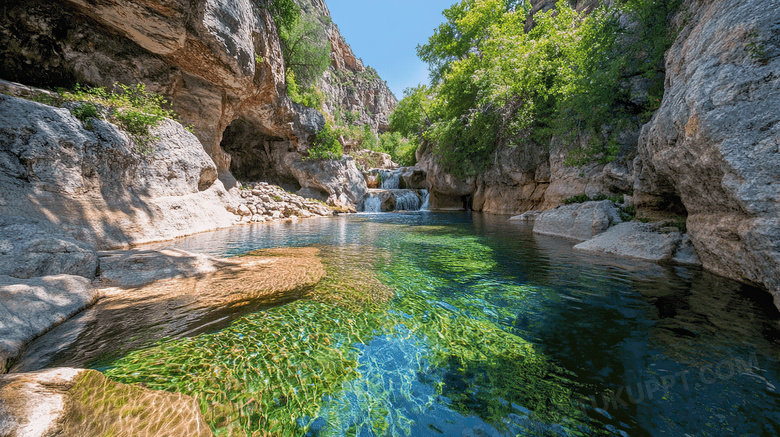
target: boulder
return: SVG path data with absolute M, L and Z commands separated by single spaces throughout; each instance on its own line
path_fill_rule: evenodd
M 688 237 L 680 232 L 660 228 L 660 225 L 634 222 L 618 224 L 589 240 L 574 246 L 575 250 L 596 253 L 605 253 L 623 257 L 635 258 L 654 262 L 673 261 L 685 264 L 700 265 Z
M 509 219 L 511 221 L 520 221 L 531 222 L 535 221 L 538 216 L 542 213 L 542 211 L 532 210 L 533 211 L 528 211 L 522 214 L 514 216 Z
M 74 239 L 51 227 L 47 229 L 32 221 L 14 222 L 0 216 L 0 275 L 4 275 L 27 279 L 32 277 L 58 275 L 62 274 L 82 276 L 86 278 L 94 278 L 98 265 L 98 258 L 95 250 L 92 246 Z
M 397 168 L 400 166 L 393 162 L 391 157 L 389 154 L 366 149 L 362 149 L 355 152 L 351 153 L 360 169 L 365 171 L 371 169 L 377 169 L 388 170 Z
M 418 167 L 403 167 L 400 176 L 401 181 L 400 188 L 411 189 L 428 189 L 427 180 L 427 173 Z
M 61 435 L 68 436 L 96 437 L 105 435 L 128 436 L 181 436 L 208 437 L 213 435 L 201 414 L 198 402 L 192 397 L 182 394 L 149 390 L 139 386 L 122 384 L 109 380 L 98 371 L 69 368 L 57 368 L 39 372 L 7 375 L 0 376 L 0 435 L 12 437 Z
M 315 160 L 299 161 L 293 164 L 292 171 L 302 188 L 313 188 L 326 193 L 337 202 L 344 204 L 348 203 L 355 204 L 361 202 L 367 193 L 367 186 L 361 172 L 357 170 L 354 159 L 346 155 L 340 160 Z
M 579 204 L 565 205 L 552 210 L 545 211 L 536 217 L 534 224 L 533 232 L 541 234 L 564 237 L 582 241 L 587 240 L 603 232 L 613 225 L 621 222 L 619 210 L 610 200 L 592 201 Z
M 28 279 L 22 279 L 5 276 L 0 276 L 0 373 L 4 373 L 26 344 L 96 301 L 98 295 L 90 280 L 79 276 L 58 275 Z
M 217 168 L 196 137 L 173 120 L 165 120 L 151 130 L 153 151 L 141 153 L 135 141 L 115 125 L 95 119 L 91 121 L 89 130 L 67 110 L 0 94 L 0 206 L 0 217 L 13 223 L 37 222 L 43 229 L 59 229 L 62 235 L 105 249 L 167 239 L 228 226 L 236 218 L 227 209 L 233 201 L 217 177 Z M 44 252 L 61 250 L 55 247 L 40 248 Z
M 666 76 L 664 98 L 650 122 L 644 126 L 640 137 L 637 176 L 634 189 L 634 201 L 639 212 L 661 209 L 685 210 L 688 216 L 687 227 L 697 253 L 706 269 L 730 278 L 763 286 L 774 294 L 776 306 L 780 307 L 780 129 L 780 43 L 778 39 L 780 8 L 761 0 L 747 0 L 736 3 L 725 0 L 702 1 L 688 0 L 685 4 L 685 23 L 666 56 Z

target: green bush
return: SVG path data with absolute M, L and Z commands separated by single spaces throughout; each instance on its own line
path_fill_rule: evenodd
M 343 154 L 342 146 L 338 139 L 339 135 L 337 131 L 330 123 L 327 123 L 317 134 L 315 140 L 310 148 L 309 147 L 307 160 L 315 160 L 330 159 L 337 160 L 342 158 Z
M 533 28 L 527 33 L 528 3 L 502 0 L 462 0 L 444 11 L 447 21 L 438 27 L 425 45 L 418 46 L 418 56 L 429 64 L 433 86 L 409 89 L 391 117 L 391 129 L 407 137 L 431 143 L 433 151 L 446 170 L 457 175 L 475 175 L 492 162 L 491 156 L 498 146 L 547 147 L 554 138 L 573 147 L 566 161 L 567 165 L 580 166 L 592 162 L 609 163 L 622 152 L 617 137 L 626 128 L 639 127 L 658 106 L 663 95 L 664 53 L 677 35 L 669 25 L 669 18 L 680 6 L 681 0 L 623 0 L 599 7 L 588 14 L 576 12 L 566 0 L 560 0 L 553 11 L 536 13 Z M 642 100 L 630 94 L 632 77 L 642 77 L 649 82 L 648 97 Z M 582 139 L 588 139 L 587 147 L 577 148 Z
M 585 194 L 570 197 L 562 200 L 562 203 L 568 205 L 570 204 L 581 203 L 587 202 L 591 200 L 589 196 Z
M 620 214 L 621 218 L 622 221 L 626 222 L 634 220 L 636 217 L 636 210 L 634 206 L 626 206 L 628 207 L 621 208 Z
M 92 129 L 92 119 L 103 119 L 117 125 L 128 133 L 137 145 L 137 150 L 143 154 L 153 153 L 152 143 L 158 138 L 151 136 L 149 129 L 158 125 L 163 119 L 168 118 L 176 120 L 178 116 L 170 107 L 169 102 L 162 96 L 147 91 L 144 83 L 131 86 L 115 83 L 111 90 L 104 87 L 89 87 L 78 84 L 72 89 L 58 88 L 56 93 L 38 93 L 30 99 L 53 106 L 61 106 L 69 102 L 80 102 L 70 108 L 70 112 L 85 125 L 86 129 Z M 106 108 L 104 112 L 98 111 L 98 106 Z
M 97 108 L 94 104 L 88 103 L 83 103 L 70 111 L 73 115 L 81 121 L 84 122 L 91 118 L 95 118 L 99 116 Z
M 296 21 L 291 27 L 281 29 L 280 34 L 286 71 L 293 72 L 300 85 L 306 88 L 312 87 L 321 76 L 331 63 L 330 55 L 331 47 L 329 39 L 323 24 L 315 18 L 310 16 L 304 16 Z
M 599 201 L 608 200 L 614 203 L 618 204 L 622 204 L 624 201 L 624 197 L 622 194 L 613 196 L 611 196 L 604 194 L 598 194 L 592 198 L 586 194 L 582 194 L 571 197 L 562 200 L 562 203 L 567 204 L 582 203 L 590 201 Z
M 316 86 L 312 86 L 301 89 L 296 81 L 294 72 L 292 70 L 288 70 L 286 75 L 287 83 L 287 93 L 291 100 L 294 102 L 310 108 L 320 108 L 324 102 L 325 96 Z

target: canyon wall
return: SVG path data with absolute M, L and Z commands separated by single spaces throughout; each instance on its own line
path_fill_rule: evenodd
M 666 55 L 665 93 L 660 107 L 645 126 L 624 131 L 620 139 L 621 151 L 616 161 L 605 165 L 593 164 L 579 168 L 564 165 L 566 147 L 553 141 L 550 145 L 522 144 L 504 146 L 496 150 L 493 165 L 485 172 L 468 180 L 444 173 L 430 152 L 420 151 L 420 164 L 428 173 L 432 208 L 471 208 L 478 211 L 515 214 L 535 209 L 549 209 L 558 206 L 562 199 L 581 194 L 625 194 L 634 202 L 641 217 L 660 218 L 672 216 L 686 218 L 693 245 L 706 269 L 734 279 L 769 288 L 780 308 L 780 87 L 780 2 L 773 0 L 747 0 L 742 2 L 685 0 L 671 27 L 680 31 Z M 534 1 L 534 11 L 548 10 L 555 2 Z M 590 7 L 592 2 L 581 2 L 583 7 Z
M 115 83 L 129 84 L 144 83 L 149 90 L 169 97 L 183 125 L 192 125 L 195 134 L 216 164 L 220 179 L 228 189 L 236 185 L 234 174 L 245 180 L 266 180 L 294 188 L 300 185 L 291 171 L 292 163 L 302 158 L 314 135 L 326 123 L 323 115 L 316 110 L 295 104 L 287 97 L 284 61 L 276 26 L 265 0 L 204 0 L 144 1 L 110 0 L 94 4 L 85 0 L 16 0 L 4 5 L 0 29 L 0 43 L 4 48 L 0 79 L 41 87 L 70 87 L 77 83 L 110 87 Z M 337 26 L 330 24 L 329 30 L 333 44 L 332 65 L 320 82 L 328 98 L 323 111 L 331 116 L 335 111 L 358 111 L 360 120 L 376 129 L 386 129 L 388 115 L 395 105 L 395 99 L 378 76 L 368 73 L 339 34 Z M 304 13 L 329 14 L 325 4 L 319 1 L 304 8 Z
M 680 34 L 666 56 L 666 86 L 662 105 L 642 131 L 639 141 L 635 189 L 637 206 L 641 209 L 652 209 L 669 198 L 680 199 L 688 214 L 687 226 L 697 252 L 706 269 L 735 279 L 765 286 L 774 294 L 776 304 L 780 306 L 780 2 L 773 0 L 748 0 L 740 2 L 690 0 L 685 2 L 685 23 Z
M 388 117 L 398 103 L 396 98 L 386 84 L 372 67 L 364 65 L 363 61 L 356 56 L 337 26 L 330 18 L 329 9 L 323 0 L 297 0 L 305 14 L 328 17 L 326 29 L 331 45 L 331 64 L 317 85 L 324 93 L 326 97 L 322 110 L 325 115 L 332 118 L 338 113 L 351 113 L 355 125 L 369 125 L 374 133 L 384 132 L 389 129 Z

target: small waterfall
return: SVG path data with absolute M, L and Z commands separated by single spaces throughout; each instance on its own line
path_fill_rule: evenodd
M 426 211 L 430 209 L 429 201 L 430 199 L 430 194 L 428 190 L 423 189 L 422 191 L 421 189 L 422 199 L 422 204 L 419 209 L 422 210 Z
M 422 202 L 420 196 L 416 192 L 412 191 L 407 191 L 402 194 L 396 197 L 395 206 L 395 211 L 416 211 L 420 209 Z
M 369 197 L 364 200 L 364 206 L 363 211 L 369 213 L 376 213 L 381 212 L 381 200 L 372 193 Z
M 417 190 L 407 189 L 369 189 L 369 193 L 363 202 L 362 207 L 362 212 L 367 213 L 374 213 L 398 211 L 415 211 L 428 210 L 429 206 L 429 194 L 428 190 L 421 189 Z
M 384 170 L 380 171 L 381 179 L 381 189 L 398 189 L 400 186 L 400 176 L 402 169 L 399 169 L 390 171 Z

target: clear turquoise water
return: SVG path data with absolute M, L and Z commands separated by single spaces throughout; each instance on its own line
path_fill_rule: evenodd
M 486 435 L 771 436 L 780 435 L 780 318 L 767 293 L 688 267 L 659 265 L 575 253 L 571 241 L 534 235 L 529 225 L 507 222 L 507 217 L 457 213 L 410 213 L 365 215 L 238 228 L 194 236 L 164 246 L 217 255 L 235 255 L 262 248 L 317 245 L 325 252 L 346 248 L 337 262 L 348 263 L 369 259 L 379 278 L 394 289 L 397 297 L 378 312 L 364 314 L 370 336 L 351 337 L 335 309 L 328 323 L 319 322 L 320 338 L 337 341 L 349 373 L 322 394 L 317 407 L 295 417 L 295 424 L 280 428 L 287 435 L 426 436 L 479 436 Z M 305 344 L 311 332 L 303 332 L 304 321 L 313 320 L 312 311 L 329 315 L 325 308 L 298 302 L 244 317 L 222 331 L 194 338 L 186 347 L 208 348 L 229 337 L 244 346 L 287 331 L 261 332 L 276 317 L 301 326 L 301 333 L 294 345 Z M 517 367 L 513 350 L 527 340 L 546 370 L 535 376 L 519 377 L 517 372 L 537 367 Z M 177 339 L 116 363 L 119 368 L 137 358 L 161 356 L 183 348 Z M 484 326 L 487 345 L 478 344 L 474 333 L 460 331 Z M 279 353 L 292 367 L 308 368 L 305 360 Z M 235 372 L 259 369 L 260 362 L 235 363 Z M 442 319 L 450 329 L 437 336 L 432 322 Z M 254 390 L 268 381 L 257 378 L 238 391 Z M 123 380 L 150 383 L 152 372 Z M 210 363 L 188 360 L 189 371 Z M 545 396 L 563 396 L 570 399 L 543 402 Z M 296 414 L 291 402 L 285 411 Z

